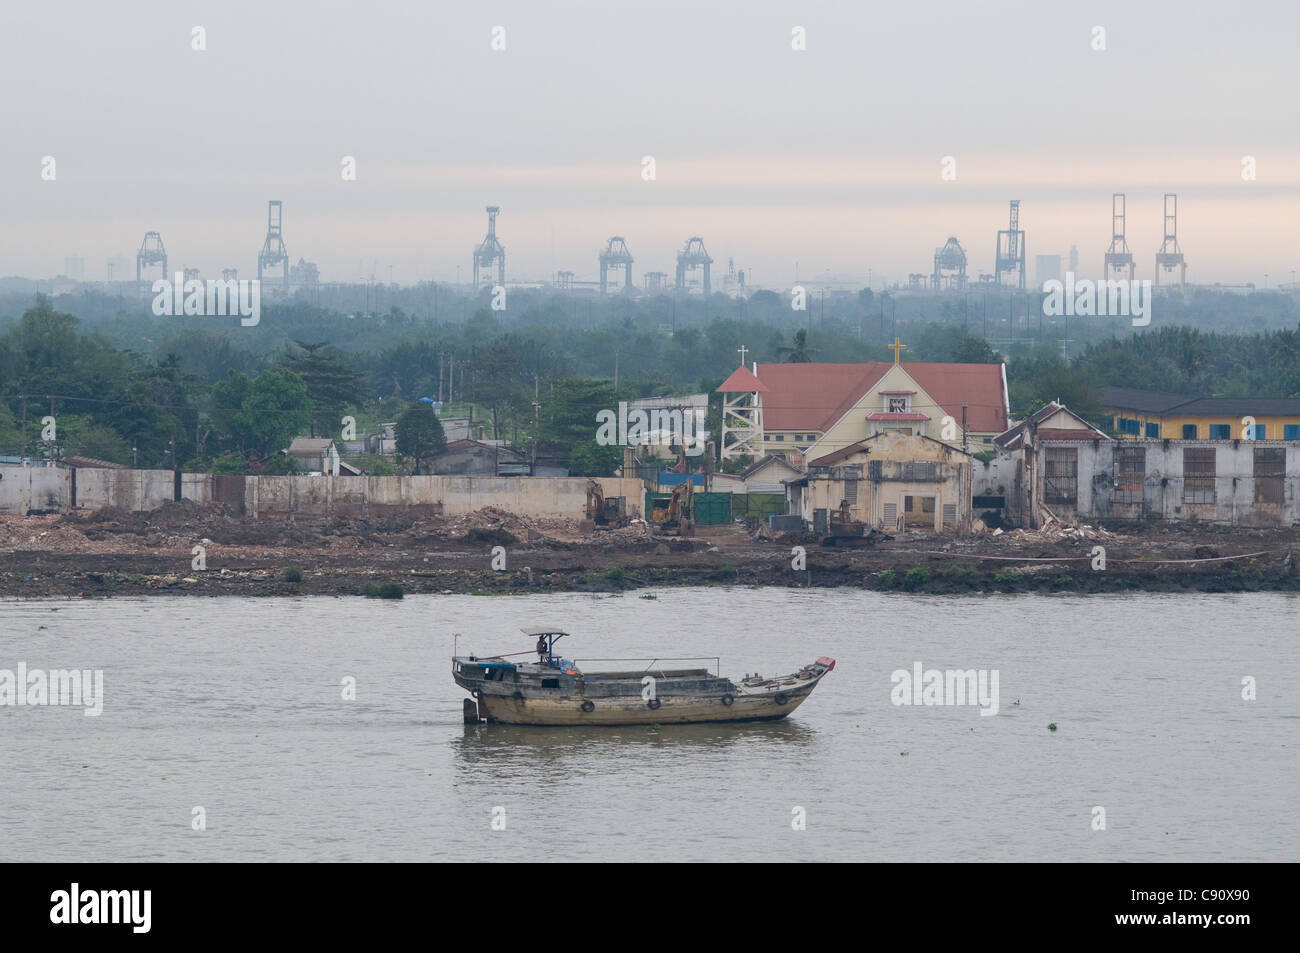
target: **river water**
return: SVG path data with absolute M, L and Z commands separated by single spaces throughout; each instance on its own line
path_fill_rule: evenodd
M 89 718 L 77 707 L 0 707 L 0 852 L 5 860 L 962 860 L 1300 860 L 1300 642 L 1296 638 L 1300 598 L 1286 594 L 926 597 L 855 590 L 659 589 L 653 595 L 414 596 L 396 603 L 348 598 L 267 599 L 158 597 L 100 601 L 0 602 L 0 669 L 103 669 L 103 713 Z M 520 627 L 555 623 L 573 634 L 558 646 L 577 658 L 720 654 L 723 675 L 783 674 L 827 654 L 839 664 L 789 720 L 770 724 L 579 730 L 465 725 L 448 665 L 456 632 L 462 654 L 525 651 L 533 646 Z M 997 670 L 1000 710 L 990 717 L 971 705 L 894 705 L 891 672 L 923 668 Z M 1242 699 L 1245 677 L 1256 679 L 1256 699 Z M 343 699 L 348 677 L 355 679 L 356 699 Z

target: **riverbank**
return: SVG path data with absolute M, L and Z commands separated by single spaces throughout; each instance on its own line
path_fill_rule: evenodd
M 406 593 L 514 594 L 540 592 L 610 592 L 665 586 L 845 587 L 938 594 L 1036 592 L 1114 593 L 1128 591 L 1177 592 L 1300 591 L 1300 577 L 1290 553 L 1300 554 L 1300 528 L 1266 529 L 1161 523 L 1117 524 L 958 538 L 911 532 L 863 549 L 824 548 L 810 534 L 756 542 L 737 527 L 701 527 L 694 539 L 656 538 L 643 523 L 615 531 L 585 532 L 576 521 L 526 519 L 491 509 L 461 518 L 308 521 L 250 520 L 217 507 L 180 503 L 142 514 L 108 510 L 51 516 L 0 517 L 0 596 L 25 598 L 134 596 L 156 593 L 214 596 L 362 595 L 364 588 L 394 584 Z M 804 547 L 802 569 L 791 551 Z

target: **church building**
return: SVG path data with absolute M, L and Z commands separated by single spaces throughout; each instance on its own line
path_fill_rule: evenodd
M 724 398 L 721 456 L 725 460 L 747 455 L 760 460 L 765 454 L 781 454 L 797 465 L 835 453 L 875 435 L 889 433 L 927 437 L 968 453 L 994 450 L 993 439 L 1008 429 L 1009 407 L 1004 364 L 968 364 L 901 361 L 901 352 L 907 347 L 895 340 L 893 362 L 839 363 L 754 363 L 752 369 L 741 366 L 717 389 Z

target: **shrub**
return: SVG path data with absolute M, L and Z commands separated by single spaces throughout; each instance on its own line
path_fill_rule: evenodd
M 403 591 L 399 585 L 391 582 L 379 584 L 371 582 L 364 585 L 362 593 L 366 598 L 395 599 L 403 599 Z
M 906 571 L 903 583 L 903 588 L 909 591 L 913 591 L 923 588 L 930 580 L 932 573 L 929 567 L 923 566 L 918 566 Z

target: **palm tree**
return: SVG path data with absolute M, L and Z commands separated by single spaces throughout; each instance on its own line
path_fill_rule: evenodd
M 815 351 L 807 346 L 807 329 L 800 329 L 794 334 L 794 347 L 780 347 L 779 351 L 785 363 L 808 363 L 812 361 L 812 357 Z

